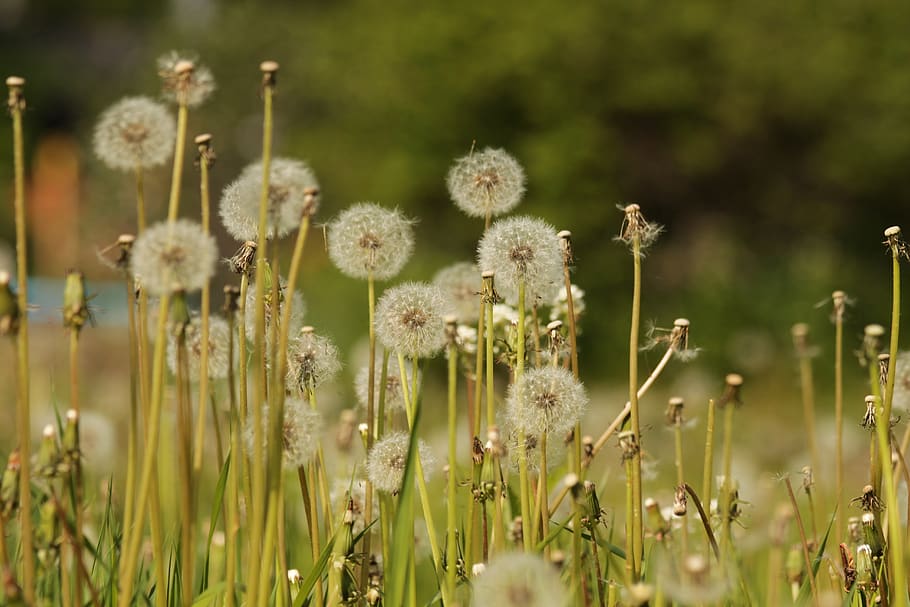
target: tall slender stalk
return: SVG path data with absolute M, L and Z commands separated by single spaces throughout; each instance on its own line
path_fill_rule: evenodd
M 372 267 L 368 275 L 368 333 L 369 345 L 367 407 L 367 453 L 371 450 L 376 437 L 376 432 L 374 427 L 375 403 L 375 372 L 376 350 L 375 319 L 375 282 Z M 365 481 L 365 493 L 364 516 L 367 525 L 373 520 L 373 486 L 368 477 Z M 367 533 L 363 538 L 363 548 L 368 562 L 372 552 L 372 533 Z M 368 567 L 364 566 L 361 569 L 361 587 L 366 587 L 369 575 Z M 402 393 L 406 392 L 407 382 L 402 379 Z M 384 367 L 382 372 L 387 372 Z M 383 545 L 383 550 L 387 549 Z
M 903 242 L 901 228 L 897 226 L 892 226 L 885 230 L 886 242 L 890 248 L 892 259 L 892 299 L 891 324 L 889 350 L 889 363 L 883 401 L 884 419 L 886 424 L 890 422 L 895 383 L 900 324 L 901 286 L 900 257 L 908 257 L 907 245 Z M 885 462 L 890 462 L 890 434 L 886 433 L 886 438 L 889 449 L 889 457 Z
M 446 319 L 446 331 L 449 342 L 448 347 L 448 464 L 447 523 L 446 556 L 446 582 L 449 596 L 455 596 L 456 584 L 457 539 L 456 534 L 456 515 L 457 497 L 456 488 L 457 462 L 456 458 L 457 416 L 458 350 L 456 340 L 456 321 L 454 316 Z
M 806 427 L 807 441 L 810 449 L 812 469 L 817 472 L 821 470 L 821 458 L 819 453 L 816 434 L 814 385 L 812 369 L 811 354 L 808 342 L 809 326 L 804 323 L 798 323 L 792 327 L 791 332 L 793 339 L 796 355 L 799 361 L 801 393 L 803 406 L 804 422 Z
M 640 419 L 638 393 L 638 355 L 641 290 L 641 237 L 637 234 L 632 234 L 633 268 L 633 291 L 629 349 L 629 393 L 631 430 L 634 435 L 636 443 L 640 445 Z M 631 461 L 632 483 L 632 511 L 626 515 L 631 515 L 633 536 L 632 541 L 632 579 L 633 583 L 638 581 L 641 569 L 641 556 L 643 544 L 641 468 L 640 449 L 636 449 Z
M 524 552 L 529 552 L 533 551 L 534 541 L 531 531 L 534 527 L 532 521 L 530 499 L 530 491 L 528 471 L 527 449 L 526 445 L 527 437 L 523 428 L 518 432 L 518 451 L 520 486 L 520 505 L 523 529 L 522 535 Z M 525 352 L 525 280 L 520 279 L 518 285 L 518 311 L 516 361 L 514 372 L 514 382 L 518 383 L 523 375 Z
M 843 498 L 844 494 L 843 477 L 843 318 L 846 302 L 846 294 L 842 291 L 836 291 L 832 293 L 833 309 L 833 315 L 835 326 L 835 429 L 836 433 L 835 452 L 835 506 L 836 510 L 835 531 L 835 543 L 839 545 L 843 539 L 844 525 L 843 513 L 844 507 Z
M 724 431 L 722 457 L 722 462 L 724 475 L 720 498 L 718 504 L 718 511 L 721 515 L 721 530 L 720 563 L 722 571 L 727 565 L 727 561 L 732 540 L 731 536 L 733 516 L 733 502 L 735 486 L 732 476 L 732 445 L 733 423 L 735 408 L 740 402 L 739 393 L 743 380 L 739 374 L 728 374 L 725 379 L 725 390 L 719 402 L 724 410 Z
M 32 522 L 30 457 L 31 449 L 30 436 L 31 428 L 29 375 L 28 306 L 28 290 L 24 160 L 22 115 L 25 105 L 23 90 L 25 79 L 11 75 L 5 80 L 9 90 L 8 107 L 13 123 L 14 189 L 14 210 L 15 216 L 18 307 L 21 313 L 17 337 L 17 435 L 21 457 L 19 492 L 21 541 L 22 545 L 23 587 L 25 601 L 31 605 L 35 600 L 34 534 Z

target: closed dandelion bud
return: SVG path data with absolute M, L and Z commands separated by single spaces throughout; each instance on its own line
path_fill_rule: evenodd
M 785 569 L 788 581 L 793 585 L 797 585 L 801 584 L 805 573 L 804 568 L 804 561 L 800 546 L 796 544 L 788 551 L 785 564 Z
M 458 262 L 440 270 L 434 277 L 432 283 L 439 287 L 450 303 L 459 323 L 476 323 L 479 317 L 480 307 L 479 291 L 480 283 L 480 272 L 475 264 L 467 262 Z
M 387 280 L 397 275 L 410 257 L 414 246 L 413 223 L 397 210 L 387 209 L 377 204 L 368 202 L 353 205 L 344 211 L 328 225 L 328 251 L 330 259 L 342 273 L 352 278 L 366 279 L 371 276 L 377 280 Z
M 652 498 L 647 498 L 644 502 L 644 506 L 646 513 L 649 530 L 654 538 L 658 541 L 663 541 L 670 530 L 669 524 L 662 514 L 661 509 L 657 501 Z
M 51 499 L 47 499 L 39 508 L 39 517 L 38 524 L 34 531 L 35 546 L 37 550 L 37 555 L 40 562 L 48 567 L 56 557 L 60 543 L 59 530 L 59 521 L 57 515 L 55 502 Z
M 95 127 L 93 141 L 95 153 L 107 166 L 113 169 L 125 171 L 134 171 L 138 169 L 148 169 L 164 165 L 173 153 L 176 134 L 176 122 L 168 107 L 147 97 L 139 96 L 124 98 L 110 107 L 102 113 Z
M 376 305 L 376 336 L 385 348 L 412 358 L 428 358 L 436 354 L 446 344 L 445 325 L 444 319 L 448 312 L 448 303 L 439 288 L 425 283 L 405 283 L 391 288 L 384 293 Z
M 588 399 L 583 385 L 575 379 L 571 372 L 561 367 L 546 366 L 526 371 L 509 389 L 506 404 L 506 416 L 512 425 L 532 434 L 546 432 L 550 434 L 563 434 L 575 425 L 587 408 Z
M 198 64 L 194 58 L 182 55 L 175 50 L 159 57 L 157 61 L 158 73 L 162 80 L 163 93 L 166 98 L 179 104 L 184 104 L 190 107 L 196 107 L 202 103 L 209 97 L 216 87 L 213 75 L 207 67 Z
M 863 532 L 863 538 L 865 543 L 871 548 L 873 557 L 881 557 L 884 553 L 884 548 L 885 544 L 882 530 L 876 519 L 876 515 L 872 512 L 866 512 L 861 517 Z
M 63 456 L 69 461 L 78 461 L 80 448 L 79 439 L 79 413 L 73 409 L 69 409 L 66 413 L 66 421 L 62 438 L 62 444 Z
M 84 276 L 81 272 L 74 270 L 67 271 L 64 295 L 63 317 L 64 327 L 79 332 L 90 317 L 85 291 Z
M 57 474 L 60 461 L 60 451 L 54 426 L 49 424 L 44 427 L 37 459 L 36 473 L 40 476 L 49 477 L 53 477 Z
M 234 363 L 229 358 L 230 329 L 227 321 L 217 316 L 209 317 L 208 353 L 208 379 L 222 379 L 227 377 L 229 366 Z M 184 336 L 188 357 L 189 379 L 196 381 L 200 380 L 201 356 L 205 346 L 202 342 L 201 317 L 193 312 L 184 330 Z M 177 372 L 177 340 L 173 336 L 169 339 L 167 355 L 168 366 L 173 374 Z
M 271 161 L 268 190 L 266 238 L 271 239 L 280 238 L 299 228 L 303 216 L 314 214 L 316 207 L 314 192 L 318 192 L 319 185 L 314 173 L 304 162 L 286 158 L 276 158 Z M 263 167 L 261 161 L 246 167 L 235 181 L 227 186 L 222 195 L 219 211 L 223 223 L 229 234 L 239 241 L 250 241 L 257 238 L 262 187 Z
M 239 275 L 253 276 L 255 266 L 257 243 L 249 239 L 243 243 L 234 255 L 227 260 L 229 266 L 232 272 Z
M 10 454 L 0 482 L 0 516 L 8 519 L 18 506 L 19 490 L 20 462 L 20 458 L 18 450 L 13 450 Z
M 306 464 L 316 452 L 322 430 L 322 418 L 319 412 L 311 408 L 305 401 L 294 398 L 289 398 L 285 401 L 282 431 L 282 437 L 283 466 L 287 469 L 296 469 Z M 267 453 L 268 441 L 268 405 L 262 411 L 262 423 L 264 444 Z M 245 437 L 249 450 L 252 451 L 254 436 L 254 426 L 251 414 L 245 433 Z
M 497 288 L 509 304 L 517 305 L 519 284 L 524 283 L 526 296 L 525 305 L 529 307 L 537 302 L 549 302 L 563 284 L 563 255 L 560 241 L 553 226 L 540 219 L 520 216 L 499 220 L 485 233 L 478 246 L 478 266 L 495 272 Z
M 482 152 L 473 152 L 457 160 L 448 172 L 447 183 L 449 193 L 456 206 L 471 217 L 484 217 L 501 215 L 511 210 L 520 203 L 525 191 L 525 174 L 520 164 L 510 155 L 502 149 L 485 148 Z
M 387 411 L 404 410 L 404 393 L 402 389 L 400 369 L 397 360 L 390 359 L 386 368 L 385 391 L 385 406 Z M 363 366 L 355 377 L 354 390 L 359 404 L 364 411 L 368 408 L 369 366 Z M 378 358 L 375 362 L 374 379 L 374 393 L 378 402 L 382 388 L 382 362 Z M 410 365 L 406 365 L 405 373 L 409 388 L 412 384 L 412 372 Z M 418 372 L 418 385 L 421 380 L 421 374 Z
M 873 562 L 873 553 L 871 547 L 866 544 L 862 544 L 857 547 L 855 560 L 856 574 L 856 584 L 862 588 L 867 589 L 874 588 L 875 584 L 875 570 Z
M 396 495 L 401 489 L 408 457 L 410 438 L 408 434 L 403 432 L 391 432 L 375 442 L 367 457 L 366 470 L 368 478 L 377 490 Z M 428 446 L 423 441 L 419 441 L 417 449 L 425 475 L 432 467 L 433 458 Z
M 297 390 L 303 395 L 313 391 L 322 383 L 332 381 L 341 369 L 341 364 L 337 347 L 329 338 L 315 334 L 313 328 L 308 326 L 302 328 L 290 346 L 287 356 L 288 365 L 287 378 L 288 387 Z
M 20 312 L 16 293 L 13 290 L 10 285 L 10 276 L 7 272 L 0 270 L 0 336 L 14 336 L 18 333 L 20 318 Z
M 296 569 L 288 569 L 287 574 L 288 582 L 293 586 L 297 586 L 302 582 L 302 578 L 300 572 Z
M 503 553 L 496 557 L 487 566 L 483 574 L 475 579 L 473 585 L 474 589 L 473 606 L 480 607 L 495 605 L 502 607 L 551 607 L 566 604 L 567 593 L 555 568 L 537 555 L 521 553 Z
M 650 585 L 640 582 L 630 585 L 626 592 L 627 601 L 630 607 L 641 607 L 647 605 L 653 597 L 654 593 L 654 587 Z
M 132 270 L 142 285 L 150 294 L 158 296 L 172 293 L 178 290 L 193 291 L 202 289 L 213 275 L 218 255 L 214 238 L 205 232 L 199 224 L 188 220 L 178 220 L 172 223 L 162 222 L 148 228 L 134 243 L 131 258 Z

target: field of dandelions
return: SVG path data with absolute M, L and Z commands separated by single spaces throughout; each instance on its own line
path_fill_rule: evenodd
M 760 527 L 742 522 L 751 500 L 733 474 L 735 460 L 749 458 L 736 434 L 749 431 L 735 421 L 750 380 L 734 373 L 716 379 L 715 399 L 695 403 L 676 395 L 664 406 L 648 393 L 668 366 L 698 364 L 685 317 L 649 331 L 640 318 L 645 255 L 664 230 L 647 215 L 647 204 L 618 204 L 614 249 L 635 272 L 627 310 L 608 313 L 629 330 L 627 398 L 607 402 L 592 397 L 579 374 L 578 335 L 597 306 L 576 283 L 571 227 L 516 213 L 526 188 L 521 162 L 502 149 L 471 145 L 443 177 L 454 205 L 477 222 L 478 245 L 426 282 L 399 282 L 399 272 L 420 249 L 418 222 L 388 204 L 359 201 L 323 217 L 318 178 L 304 161 L 279 156 L 272 143 L 278 63 L 261 63 L 262 155 L 220 193 L 208 190 L 218 135 L 188 133 L 188 117 L 215 89 L 215 77 L 204 65 L 173 53 L 158 60 L 164 95 L 129 97 L 116 102 L 97 119 L 93 143 L 98 159 L 134 185 L 136 226 L 131 234 L 93 235 L 109 268 L 106 280 L 119 280 L 128 317 L 119 357 L 128 362 L 127 422 L 114 430 L 106 462 L 91 458 L 92 403 L 79 401 L 81 386 L 99 380 L 80 345 L 82 331 L 92 331 L 91 278 L 71 270 L 60 294 L 67 370 L 49 379 L 59 385 L 58 406 L 38 437 L 32 435 L 27 240 L 23 132 L 28 129 L 27 81 L 15 76 L 6 79 L 14 161 L 11 208 L 16 226 L 16 254 L 0 258 L 0 332 L 4 362 L 15 387 L 6 405 L 16 444 L 0 445 L 6 463 L 0 488 L 0 605 L 172 606 L 496 605 L 522 607 L 572 605 L 907 605 L 907 431 L 899 433 L 892 404 L 908 400 L 910 358 L 898 352 L 901 262 L 909 255 L 899 227 L 888 227 L 882 237 L 893 271 L 893 313 L 885 325 L 869 325 L 860 344 L 843 333 L 847 294 L 835 290 L 829 303 L 835 344 L 834 425 L 817 423 L 811 342 L 807 324 L 794 324 L 792 334 L 802 393 L 803 421 L 793 430 L 807 453 L 801 477 L 783 475 L 771 490 L 779 506 Z M 301 266 L 305 256 L 326 255 L 341 274 L 360 285 L 363 298 L 336 310 L 367 336 L 367 355 L 353 364 L 307 312 L 303 295 L 319 297 Z M 329 417 L 319 401 L 344 366 L 356 365 L 355 404 Z M 166 216 L 147 213 L 145 175 L 161 166 L 172 166 Z M 866 378 L 867 396 L 844 392 L 844 366 L 856 367 L 855 351 Z M 844 432 L 857 437 L 857 403 L 863 404 L 861 445 L 846 467 Z M 210 231 L 217 220 L 236 241 L 233 250 L 219 250 Z M 215 285 L 215 267 L 228 263 L 233 279 Z M 198 196 L 181 198 L 181 184 L 198 182 Z M 657 446 L 676 454 L 671 460 L 654 461 Z M 446 379 L 434 388 L 423 380 L 429 375 Z

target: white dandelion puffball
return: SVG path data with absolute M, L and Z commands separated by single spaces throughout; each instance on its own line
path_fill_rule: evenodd
M 180 103 L 182 96 L 188 107 L 196 107 L 205 101 L 217 87 L 212 73 L 206 66 L 198 64 L 195 58 L 190 55 L 183 56 L 176 51 L 171 51 L 157 59 L 158 72 L 162 82 L 163 95 L 169 101 Z M 188 68 L 188 74 L 183 75 L 183 71 Z
M 230 329 L 227 321 L 218 316 L 210 316 L 209 321 L 208 350 L 208 359 L 207 363 L 209 379 L 222 379 L 227 377 L 228 368 L 232 363 L 229 358 Z M 203 349 L 201 316 L 195 312 L 185 330 L 186 347 L 188 356 L 189 378 L 193 381 L 198 381 L 200 377 L 201 356 Z M 167 356 L 168 365 L 172 373 L 177 374 L 177 344 L 176 339 L 173 335 L 169 337 Z
M 458 322 L 463 323 L 477 323 L 480 310 L 480 301 L 481 273 L 475 264 L 468 262 L 457 262 L 442 269 L 434 276 L 432 283 L 441 289 L 453 306 Z
M 218 256 L 215 239 L 204 231 L 200 225 L 190 220 L 181 219 L 172 223 L 164 222 L 156 224 L 145 231 L 134 241 L 131 257 L 132 270 L 143 288 L 153 295 L 159 296 L 180 290 L 189 291 L 200 290 L 213 275 Z
M 288 469 L 295 469 L 305 465 L 316 452 L 323 428 L 322 418 L 319 412 L 313 408 L 304 400 L 290 397 L 285 400 L 282 438 L 283 458 L 283 466 Z M 254 427 L 253 416 L 251 411 L 244 435 L 249 452 L 253 452 L 254 442 Z M 262 412 L 263 444 L 264 453 L 268 451 L 268 428 L 269 406 L 264 406 Z
M 488 565 L 482 574 L 473 581 L 473 598 L 472 605 L 476 607 L 487 607 L 493 605 L 500 607 L 560 607 L 566 605 L 567 593 L 555 568 L 537 555 L 514 552 L 501 554 Z
M 434 356 L 446 343 L 445 326 L 445 317 L 448 313 L 447 301 L 438 287 L 424 283 L 405 283 L 391 288 L 384 293 L 376 305 L 376 336 L 385 348 L 412 358 L 425 358 Z
M 341 369 L 341 364 L 338 350 L 333 341 L 326 337 L 315 334 L 310 328 L 304 328 L 292 342 L 289 346 L 287 357 L 288 366 L 287 371 L 287 385 L 303 394 L 314 390 L 323 383 L 332 381 Z
M 910 411 L 910 351 L 901 351 L 897 353 L 896 359 L 894 388 L 892 402 L 892 407 L 904 412 Z
M 575 379 L 572 373 L 563 367 L 547 366 L 528 370 L 509 388 L 506 401 L 506 415 L 511 426 L 522 429 L 529 434 L 539 434 L 545 432 L 552 435 L 557 440 L 580 420 L 587 407 L 588 399 L 583 385 Z
M 385 406 L 387 411 L 405 410 L 404 393 L 402 389 L 400 368 L 396 357 L 390 357 L 387 366 L 387 375 L 385 385 Z M 369 365 L 362 367 L 355 378 L 354 387 L 358 402 L 363 411 L 367 411 L 368 405 Z M 382 361 L 378 359 L 375 363 L 374 380 L 374 403 L 378 415 L 378 406 L 382 381 Z M 413 375 L 411 365 L 405 365 L 405 370 L 409 391 L 411 387 Z M 421 375 L 418 371 L 418 385 L 421 380 Z
M 519 284 L 523 282 L 525 286 L 525 304 L 529 307 L 534 303 L 549 303 L 557 293 L 559 286 L 563 284 L 563 255 L 560 241 L 554 228 L 542 219 L 520 216 L 503 219 L 494 223 L 481 239 L 478 249 L 478 266 L 484 271 L 493 271 L 495 288 L 512 305 L 517 304 Z
M 387 280 L 397 275 L 411 256 L 414 246 L 413 222 L 396 209 L 388 209 L 374 203 L 367 202 L 353 205 L 344 211 L 328 225 L 328 252 L 331 260 L 341 272 L 352 278 L 367 279 L 372 275 L 375 280 Z
M 305 162 L 284 158 L 275 158 L 270 162 L 266 235 L 269 239 L 283 237 L 299 228 L 304 211 L 311 213 L 316 209 L 307 209 L 307 205 L 315 204 L 306 199 L 311 191 L 318 190 L 319 185 L 314 173 Z M 260 161 L 247 166 L 236 180 L 227 186 L 223 192 L 219 209 L 220 216 L 227 231 L 238 241 L 256 241 L 258 237 L 258 226 L 262 188 L 263 166 Z
M 509 211 L 519 204 L 525 192 L 525 174 L 520 164 L 510 155 L 502 149 L 487 148 L 480 152 L 472 153 L 457 160 L 450 170 L 447 177 L 447 186 L 452 199 L 458 207 L 469 216 L 474 217 L 498 216 Z
M 394 432 L 385 435 L 374 444 L 368 455 L 366 466 L 367 475 L 376 490 L 397 495 L 402 486 L 410 441 L 409 434 L 402 432 Z M 425 475 L 428 476 L 434 460 L 428 446 L 422 440 L 418 442 L 417 450 Z
M 108 167 L 119 170 L 129 171 L 151 168 L 165 164 L 173 153 L 176 134 L 176 122 L 169 109 L 164 105 L 146 97 L 138 96 L 124 98 L 107 109 L 102 113 L 95 127 L 93 139 L 95 153 Z

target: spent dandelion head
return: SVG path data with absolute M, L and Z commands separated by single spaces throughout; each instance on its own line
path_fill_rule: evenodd
M 567 603 L 568 594 L 555 567 L 537 555 L 516 552 L 499 554 L 473 582 L 473 606 L 478 607 L 497 605 L 504 607 L 558 607 Z
M 563 282 L 562 263 L 563 256 L 560 241 L 551 225 L 541 219 L 523 216 L 500 219 L 485 233 L 478 246 L 478 266 L 495 273 L 497 289 L 509 303 L 515 305 L 518 299 L 519 284 L 524 283 L 526 296 L 526 305 L 549 302 L 556 294 Z
M 458 207 L 469 216 L 476 217 L 498 216 L 511 210 L 520 203 L 525 191 L 525 174 L 520 164 L 510 155 L 502 149 L 487 148 L 480 152 L 473 152 L 455 161 L 447 176 L 447 186 L 452 199 Z
M 176 51 L 171 51 L 159 57 L 157 61 L 158 73 L 162 81 L 162 91 L 165 98 L 180 105 L 195 107 L 204 102 L 212 93 L 216 87 L 213 74 L 206 66 L 198 64 L 196 58 L 189 55 L 183 55 Z
M 884 230 L 884 235 L 885 239 L 884 244 L 890 253 L 897 257 L 902 257 L 907 260 L 910 260 L 910 248 L 907 243 L 903 238 L 902 231 L 900 226 L 891 226 Z
M 133 245 L 131 257 L 132 270 L 142 286 L 152 295 L 161 295 L 179 290 L 192 291 L 198 290 L 205 286 L 213 274 L 218 256 L 215 239 L 204 231 L 198 223 L 182 219 L 172 223 L 163 222 L 150 227 L 138 237 Z
M 163 165 L 171 157 L 176 133 L 176 122 L 171 112 L 166 106 L 147 97 L 139 96 L 124 98 L 108 108 L 100 116 L 94 130 L 93 141 L 95 153 L 108 167 L 118 170 L 129 171 L 140 169 L 147 169 Z
M 667 423 L 672 426 L 682 426 L 684 422 L 683 409 L 684 411 L 684 399 L 680 397 L 672 397 L 669 400 L 667 409 L 665 415 Z
M 883 338 L 886 332 L 885 328 L 879 324 L 874 323 L 864 326 L 863 339 L 861 348 L 855 352 L 862 367 L 875 362 L 879 353 L 881 352 L 883 342 Z
M 306 163 L 288 158 L 275 158 L 271 160 L 268 190 L 266 237 L 270 239 L 283 237 L 299 228 L 302 217 L 314 214 L 317 207 L 319 186 L 314 173 Z M 257 238 L 262 184 L 263 167 L 260 161 L 247 166 L 236 180 L 224 189 L 220 203 L 219 211 L 222 222 L 229 234 L 239 241 L 250 241 Z
M 425 358 L 434 356 L 446 343 L 445 326 L 444 319 L 448 312 L 448 303 L 439 287 L 424 283 L 405 283 L 389 289 L 382 295 L 376 306 L 376 336 L 385 348 L 412 358 Z
M 442 269 L 434 276 L 432 283 L 441 289 L 451 303 L 459 323 L 477 323 L 480 305 L 479 294 L 481 282 L 480 272 L 475 264 L 468 262 L 458 262 Z
M 729 404 L 738 406 L 742 405 L 741 394 L 741 389 L 743 382 L 743 377 L 735 373 L 731 373 L 725 376 L 725 383 L 724 390 L 721 396 L 717 401 L 717 406 L 722 408 Z
M 634 203 L 623 206 L 618 204 L 618 208 L 624 213 L 624 217 L 619 235 L 616 239 L 632 247 L 636 240 L 640 247 L 641 252 L 643 252 L 652 245 L 663 231 L 663 226 L 647 221 L 643 215 L 639 205 Z
M 408 434 L 403 432 L 391 432 L 375 442 L 367 457 L 366 472 L 370 481 L 377 490 L 386 493 L 397 494 L 401 489 L 408 457 L 410 438 Z M 432 469 L 433 457 L 428 447 L 423 441 L 419 441 L 417 447 L 425 475 Z
M 401 381 L 400 369 L 397 361 L 390 357 L 387 367 L 387 374 L 385 382 L 385 406 L 387 411 L 404 410 L 405 404 Z M 368 403 L 369 371 L 368 365 L 361 368 L 356 376 L 354 386 L 355 394 L 362 409 L 366 411 Z M 377 401 L 382 387 L 382 361 L 378 359 L 375 363 L 374 380 L 374 388 Z M 405 372 L 409 388 L 412 381 L 412 371 L 409 365 L 406 365 Z M 421 380 L 419 372 L 417 382 Z
M 301 399 L 289 398 L 285 400 L 282 438 L 283 466 L 288 469 L 296 469 L 306 464 L 315 453 L 320 440 L 323 427 L 322 417 L 319 412 L 309 406 L 307 402 Z M 245 431 L 245 438 L 248 448 L 252 451 L 254 436 L 254 423 L 251 415 Z M 268 405 L 262 411 L 262 421 L 263 435 L 267 453 L 268 431 Z
M 338 350 L 333 341 L 327 337 L 316 334 L 312 327 L 306 326 L 301 329 L 298 335 L 290 345 L 287 356 L 288 365 L 287 380 L 288 387 L 292 388 L 305 395 L 315 390 L 320 384 L 332 381 L 341 369 L 341 364 Z
M 217 316 L 209 317 L 208 353 L 208 378 L 213 379 L 226 378 L 229 366 L 234 363 L 229 358 L 230 329 L 227 321 Z M 202 341 L 201 317 L 195 313 L 190 315 L 190 321 L 184 329 L 185 344 L 187 349 L 190 379 L 197 382 L 200 378 L 201 360 L 201 355 L 205 346 Z M 169 340 L 167 353 L 169 369 L 176 374 L 177 366 L 177 338 L 172 335 Z
M 387 280 L 397 275 L 411 256 L 414 246 L 413 222 L 396 209 L 388 209 L 374 203 L 367 202 L 354 204 L 329 223 L 327 236 L 329 258 L 342 273 L 352 278 L 366 279 L 371 276 L 377 280 Z
M 573 427 L 587 409 L 588 399 L 583 385 L 574 378 L 571 372 L 564 368 L 547 366 L 526 371 L 509 389 L 506 401 L 506 415 L 511 426 L 522 429 L 529 434 L 538 434 L 544 432 L 551 434 L 563 434 Z

